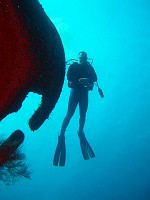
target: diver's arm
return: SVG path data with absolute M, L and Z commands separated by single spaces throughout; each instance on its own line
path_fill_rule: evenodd
M 78 84 L 78 80 L 76 75 L 77 73 L 76 72 L 76 68 L 78 63 L 74 62 L 76 63 L 74 63 L 71 65 L 70 66 L 67 73 L 68 87 L 73 88 L 74 86 Z
M 68 87 L 70 88 L 74 88 L 74 85 L 72 81 L 68 81 Z
M 95 71 L 93 67 L 91 65 L 89 76 L 89 82 L 93 83 L 96 82 L 97 82 L 97 76 Z
M 70 81 L 74 82 L 77 81 L 76 70 L 78 63 L 75 62 L 71 65 L 70 66 L 67 73 L 67 80 Z

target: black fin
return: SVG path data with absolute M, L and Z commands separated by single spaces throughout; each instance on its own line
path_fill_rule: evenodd
M 80 145 L 82 153 L 84 159 L 87 160 L 91 158 L 94 158 L 95 156 L 94 152 L 86 138 L 84 134 L 85 133 L 78 133 L 78 134 L 80 141 Z
M 53 161 L 53 165 L 58 166 L 65 166 L 66 156 L 66 150 L 65 141 L 65 137 L 63 136 L 59 136 L 58 138 L 58 142 L 55 152 Z

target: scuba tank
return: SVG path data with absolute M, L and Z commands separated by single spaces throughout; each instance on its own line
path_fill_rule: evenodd
M 98 82 L 94 83 L 94 85 L 96 85 L 98 89 L 98 92 L 102 99 L 103 97 L 104 99 L 104 94 L 102 90 L 99 86 Z M 65 64 L 71 66 L 69 65 L 73 64 L 73 62 L 78 62 L 78 60 L 76 59 L 69 59 L 69 60 L 65 62 Z M 93 59 L 91 58 L 86 59 L 90 61 L 91 62 L 87 62 L 92 66 L 93 62 Z

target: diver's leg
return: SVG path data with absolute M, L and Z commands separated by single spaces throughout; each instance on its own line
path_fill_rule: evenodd
M 84 128 L 86 116 L 88 105 L 88 92 L 86 91 L 82 93 L 81 94 L 79 98 L 79 108 L 80 112 L 79 125 L 79 133 L 82 133 Z
M 72 90 L 70 94 L 70 96 L 68 105 L 68 109 L 67 113 L 65 117 L 62 125 L 60 134 L 58 138 L 58 142 L 55 152 L 54 156 L 53 163 L 55 166 L 64 166 L 65 164 L 66 158 L 66 154 L 65 137 L 65 131 L 70 121 L 70 120 L 74 113 L 78 103 L 78 99 L 76 94 L 75 91 Z
M 61 129 L 60 135 L 64 135 L 65 133 L 65 131 L 72 117 L 75 112 L 78 102 L 78 96 L 74 90 L 72 90 L 70 94 L 68 105 L 68 110 L 66 115 L 63 121 Z
M 87 140 L 83 131 L 84 126 L 85 122 L 86 114 L 88 106 L 88 92 L 86 93 L 82 93 L 81 99 L 79 101 L 80 113 L 79 126 L 79 130 L 78 134 L 80 141 L 80 145 L 82 153 L 83 156 L 85 160 L 87 160 L 91 158 L 94 158 L 95 156 L 94 152 L 91 147 Z

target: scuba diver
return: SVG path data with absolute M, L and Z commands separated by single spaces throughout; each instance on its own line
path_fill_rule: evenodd
M 94 82 L 96 82 L 95 84 L 98 88 L 100 94 L 102 98 L 103 96 L 102 90 L 99 87 L 97 81 L 97 76 L 94 69 L 88 61 L 87 53 L 83 51 L 80 51 L 78 55 L 78 62 L 73 62 L 69 67 L 67 74 L 68 86 L 71 90 L 68 105 L 68 110 L 66 115 L 63 121 L 61 129 L 60 134 L 58 137 L 58 142 L 54 156 L 53 163 L 53 165 L 58 166 L 63 166 L 65 165 L 66 155 L 65 136 L 65 132 L 68 125 L 71 119 L 75 112 L 77 105 L 79 104 L 80 117 L 79 120 L 79 127 L 78 134 L 80 142 L 80 145 L 83 157 L 86 160 L 90 159 L 95 157 L 95 155 L 85 136 L 83 129 L 84 129 L 85 122 L 88 105 L 88 92 L 93 90 L 94 84 Z

